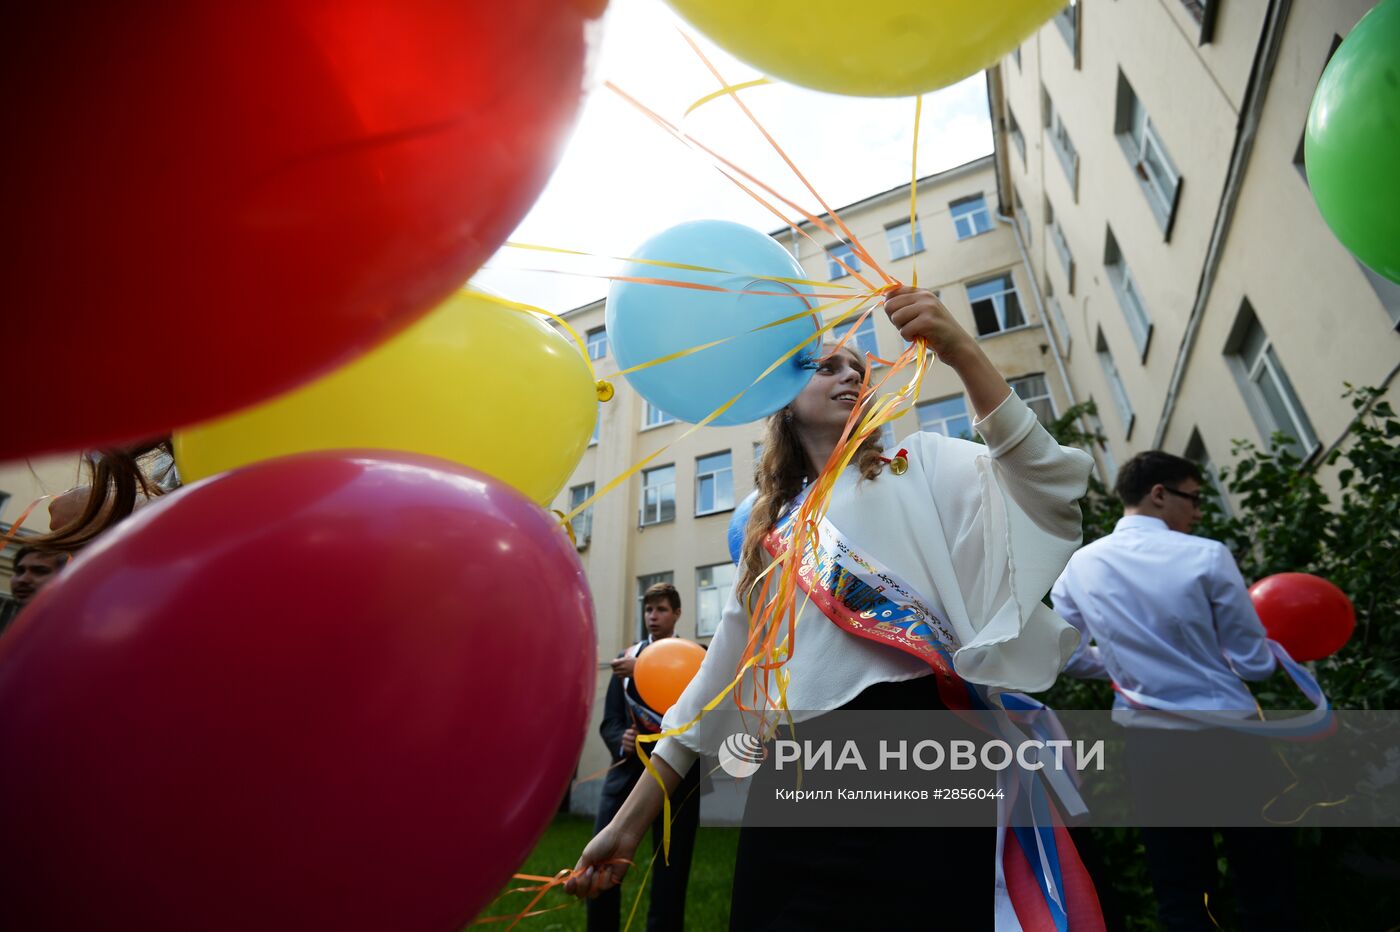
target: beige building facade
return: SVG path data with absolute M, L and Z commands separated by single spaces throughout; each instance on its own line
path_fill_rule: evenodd
M 1373 3 L 1266 0 L 1077 0 L 988 73 L 1001 204 L 1015 214 L 1029 264 L 1028 277 L 1041 296 L 1076 400 L 1095 400 L 1114 461 L 1155 446 L 1217 465 L 1228 462 L 1235 438 L 1265 445 L 1275 430 L 1287 434 L 1300 457 L 1321 458 L 1343 439 L 1354 412 L 1342 396 L 1346 384 L 1388 386 L 1400 362 L 1400 287 L 1363 268 L 1332 236 L 1311 200 L 1302 159 L 1301 136 L 1314 88 L 1333 49 Z
M 681 595 L 683 610 L 677 634 L 707 643 L 735 576 L 726 541 L 734 506 L 752 491 L 756 447 L 763 437 L 764 423 L 702 429 L 683 437 L 691 425 L 673 420 L 650 406 L 620 378 L 604 332 L 605 302 L 599 301 L 563 315 L 587 341 L 598 375 L 614 383 L 615 397 L 600 407 L 598 434 L 554 507 L 566 511 L 655 450 L 666 448 L 647 468 L 595 503 L 575 525 L 579 549 L 592 589 L 597 616 L 599 662 L 593 724 L 578 771 L 585 778 L 606 768 L 610 760 L 596 731 L 611 673 L 607 661 L 642 636 L 639 593 L 654 581 L 672 581 Z M 998 218 L 994 159 L 988 156 L 918 181 L 917 230 L 911 231 L 908 184 L 836 210 L 884 270 L 901 281 L 910 282 L 917 263 L 919 285 L 935 290 L 968 332 L 976 333 L 990 358 L 1045 419 L 1054 417 L 1069 405 L 1064 382 L 1054 365 L 1048 334 L 1008 217 Z M 884 439 L 895 450 L 901 438 L 921 428 L 955 435 L 970 432 L 971 415 L 956 375 L 936 365 L 924 380 L 918 406 L 898 419 Z M 810 280 L 854 282 L 829 254 L 838 252 L 848 265 L 858 264 L 835 238 L 805 224 L 816 243 L 786 230 L 773 235 L 795 254 Z M 850 339 L 875 356 L 893 360 L 905 344 L 879 309 Z M 572 796 L 575 810 L 595 808 L 600 779 L 579 782 Z M 885 369 L 877 364 L 871 378 L 878 379 Z

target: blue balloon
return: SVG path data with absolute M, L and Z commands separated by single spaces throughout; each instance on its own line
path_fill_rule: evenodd
M 745 394 L 711 424 L 724 425 L 747 423 L 779 410 L 796 396 L 812 377 L 811 359 L 817 347 L 811 344 L 756 384 L 752 383 L 774 362 L 813 334 L 820 323 L 808 316 L 760 331 L 754 329 L 817 305 L 810 287 L 770 281 L 763 277 L 804 278 L 804 271 L 789 252 L 772 238 L 748 227 L 727 221 L 703 220 L 676 225 L 647 241 L 635 254 L 637 258 L 673 262 L 721 270 L 728 274 L 629 264 L 623 276 L 658 278 L 717 286 L 728 291 L 716 292 L 629 282 L 614 282 L 607 297 L 606 327 L 619 367 L 626 368 L 695 346 L 733 336 L 729 342 L 628 375 L 629 383 L 652 404 L 679 420 L 697 423 L 746 388 Z
M 728 545 L 732 560 L 737 565 L 740 561 L 743 544 L 749 517 L 758 494 L 755 489 L 734 509 L 728 529 Z

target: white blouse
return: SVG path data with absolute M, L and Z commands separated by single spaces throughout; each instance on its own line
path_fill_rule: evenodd
M 833 526 L 908 583 L 950 624 L 960 643 L 952 646 L 954 668 L 965 680 L 1000 690 L 1037 691 L 1049 688 L 1079 643 L 1079 632 L 1040 602 L 1081 542 L 1081 515 L 1077 500 L 1085 493 L 1093 459 L 1084 451 L 1058 445 L 1014 391 L 992 412 L 973 425 L 988 445 L 921 432 L 904 439 L 910 467 L 902 476 L 885 469 L 876 479 L 863 481 L 853 464 L 836 482 L 827 516 Z M 791 677 L 786 699 L 796 721 L 840 707 L 874 683 L 907 680 L 932 672 L 925 662 L 902 651 L 845 632 L 808 601 L 797 620 L 791 657 L 785 667 Z M 731 590 L 719 627 L 697 675 L 664 718 L 668 730 L 690 722 L 736 676 L 748 638 L 748 616 Z M 682 734 L 657 741 L 656 752 L 679 773 L 686 773 L 700 752 L 714 754 L 725 737 L 717 716 L 709 716 Z

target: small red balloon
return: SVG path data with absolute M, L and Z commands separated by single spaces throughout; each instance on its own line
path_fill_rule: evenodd
M 1341 589 L 1325 579 L 1305 573 L 1282 573 L 1259 580 L 1249 590 L 1256 611 L 1270 638 L 1280 643 L 1296 661 L 1311 661 L 1330 656 L 1347 643 L 1355 627 L 1354 605 Z
M 29 930 L 417 930 L 445 932 L 462 928 L 520 866 L 558 807 L 585 738 L 596 670 L 592 608 L 582 568 L 559 523 L 514 490 L 482 474 L 424 456 L 340 453 L 271 461 L 201 482 L 143 510 L 85 553 L 33 602 L 0 641 L 0 856 L 6 928 Z
M 697 643 L 676 637 L 653 641 L 637 658 L 633 676 L 642 699 L 654 710 L 664 714 L 674 705 L 698 670 L 705 657 L 705 649 Z
M 0 459 L 156 436 L 287 390 L 385 339 L 463 284 L 520 221 L 547 180 L 582 98 L 591 19 L 600 12 L 600 0 L 156 0 L 138 3 L 26 3 L 10 11 L 1 75 L 6 88 L 6 155 L 2 189 L 11 244 L 7 249 L 5 352 L 7 381 L 42 393 L 44 414 L 10 419 L 0 436 Z

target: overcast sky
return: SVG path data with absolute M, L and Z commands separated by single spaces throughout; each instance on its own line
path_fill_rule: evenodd
M 693 32 L 659 0 L 612 0 L 597 55 L 592 90 L 552 179 L 511 239 L 611 256 L 629 256 L 645 239 L 677 223 L 706 217 L 733 220 L 769 232 L 781 223 L 712 167 L 601 84 L 608 79 L 674 123 L 680 123 L 687 107 L 719 86 L 677 31 L 678 25 L 692 34 L 730 84 L 761 76 Z M 831 207 L 839 207 L 910 180 L 914 100 L 844 98 L 777 84 L 742 91 L 745 101 Z M 919 176 L 941 171 L 992 151 L 984 79 L 980 74 L 924 98 L 919 144 Z M 529 271 L 541 268 L 596 272 L 616 271 L 615 264 L 503 248 L 473 280 L 499 293 L 560 312 L 605 296 L 607 281 Z M 684 130 L 816 214 L 818 207 L 732 101 L 719 98 L 684 118 Z

